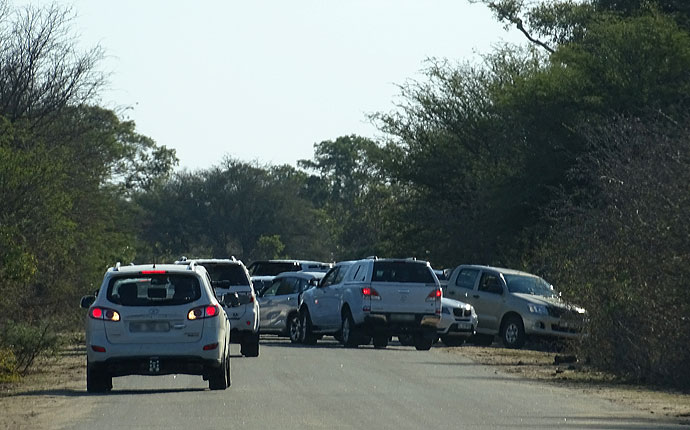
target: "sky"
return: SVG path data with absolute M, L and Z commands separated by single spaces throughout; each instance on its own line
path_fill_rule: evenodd
M 314 158 L 314 144 L 352 134 L 375 138 L 382 135 L 367 118 L 369 113 L 393 111 L 400 85 L 411 79 L 423 79 L 421 72 L 427 58 L 446 58 L 452 61 L 472 61 L 502 41 L 523 42 L 517 31 L 507 32 L 483 4 L 471 4 L 466 0 L 228 0 L 224 1 L 120 0 L 57 0 L 60 5 L 71 6 L 76 16 L 73 27 L 84 49 L 99 44 L 107 54 L 99 68 L 109 74 L 109 84 L 101 94 L 100 105 L 120 111 L 123 118 L 135 120 L 138 132 L 154 139 L 159 144 L 175 149 L 180 162 L 179 169 L 198 170 L 218 165 L 225 156 L 267 164 L 296 164 L 297 160 Z M 27 2 L 39 5 L 51 2 L 38 0 Z

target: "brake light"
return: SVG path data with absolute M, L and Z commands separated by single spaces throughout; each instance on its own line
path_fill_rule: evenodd
M 91 347 L 93 351 L 98 352 L 102 352 L 102 353 L 106 352 L 106 349 L 104 347 L 96 345 L 92 345 Z
M 368 298 L 374 300 L 381 300 L 381 296 L 379 294 L 374 288 L 370 287 L 363 287 L 361 290 L 364 298 Z
M 89 314 L 90 317 L 99 320 L 112 321 L 116 322 L 121 320 L 120 315 L 117 311 L 107 308 L 95 307 L 90 309 Z
M 164 274 L 167 272 L 164 270 L 145 270 L 140 272 L 142 274 Z
M 190 320 L 194 320 L 214 317 L 218 315 L 220 311 L 217 305 L 208 305 L 206 306 L 202 306 L 191 309 L 188 313 L 187 318 Z
M 208 344 L 202 347 L 204 351 L 214 350 L 218 347 L 218 343 L 211 343 L 213 344 Z
M 440 289 L 436 289 L 432 291 L 431 291 L 428 296 L 427 295 L 426 301 L 431 301 L 440 300 L 442 296 L 442 290 Z

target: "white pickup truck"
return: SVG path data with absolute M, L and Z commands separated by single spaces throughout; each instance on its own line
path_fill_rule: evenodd
M 368 258 L 363 260 L 340 262 L 328 272 L 317 287 L 304 292 L 300 306 L 300 323 L 303 334 L 302 338 L 305 343 L 314 343 L 319 336 L 326 334 L 337 336 L 346 347 L 353 347 L 373 341 L 375 348 L 386 348 L 390 336 L 411 335 L 415 346 L 419 350 L 428 350 L 437 336 L 436 332 L 441 313 L 441 303 L 442 293 L 439 282 L 428 262 L 411 259 L 388 259 Z

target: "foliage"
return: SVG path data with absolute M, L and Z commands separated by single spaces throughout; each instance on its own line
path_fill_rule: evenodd
M 323 227 L 321 214 L 313 206 L 305 194 L 306 175 L 289 166 L 262 166 L 226 158 L 220 165 L 196 172 L 181 172 L 151 192 L 139 194 L 135 199 L 142 209 L 143 227 L 140 236 L 142 240 L 139 256 L 158 261 L 185 256 L 226 258 L 231 255 L 244 259 L 256 259 L 256 254 L 270 251 L 297 258 L 310 254 L 315 258 L 328 258 L 329 241 L 322 238 Z M 265 248 L 270 241 L 274 249 Z
M 619 117 L 604 125 L 583 130 L 594 150 L 580 161 L 570 174 L 591 178 L 584 183 L 596 183 L 597 187 L 566 196 L 554 210 L 557 223 L 534 257 L 533 264 L 540 261 L 541 269 L 567 287 L 568 297 L 584 305 L 589 312 L 590 328 L 583 350 L 596 364 L 642 381 L 690 387 L 686 372 L 682 371 L 690 356 L 684 347 L 690 340 L 686 317 L 690 311 L 690 294 L 685 286 L 690 274 L 690 255 L 687 249 L 687 239 L 690 235 L 687 219 L 690 203 L 687 185 L 690 178 L 690 121 L 675 123 L 663 117 L 639 118 Z M 583 206 L 582 193 L 589 195 Z
M 52 330 L 56 326 L 55 321 L 50 320 L 46 320 L 38 324 L 30 324 L 12 321 L 9 321 L 5 324 L 0 332 L 0 344 L 5 346 L 5 356 L 4 363 L 8 375 L 18 374 L 25 375 L 38 358 L 55 356 L 62 345 L 59 336 Z

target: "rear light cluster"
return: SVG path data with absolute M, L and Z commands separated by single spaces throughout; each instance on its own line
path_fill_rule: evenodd
M 361 289 L 363 299 L 368 299 L 370 300 L 363 303 L 363 311 L 367 312 L 371 312 L 371 300 L 381 300 L 381 295 L 372 287 L 368 286 Z
M 114 322 L 120 321 L 120 314 L 116 311 L 112 309 L 100 307 L 92 307 L 89 312 L 89 316 L 94 319 L 100 320 L 111 321 L 116 321 Z
M 437 303 L 435 311 L 436 314 L 439 315 L 441 314 L 441 306 L 442 290 L 439 288 L 432 290 L 429 294 L 426 299 L 427 302 L 435 302 Z
M 194 308 L 189 311 L 187 316 L 188 320 L 194 320 L 206 318 L 210 318 L 215 317 L 219 315 L 220 311 L 219 307 L 216 305 L 205 305 L 207 306 L 202 306 Z

